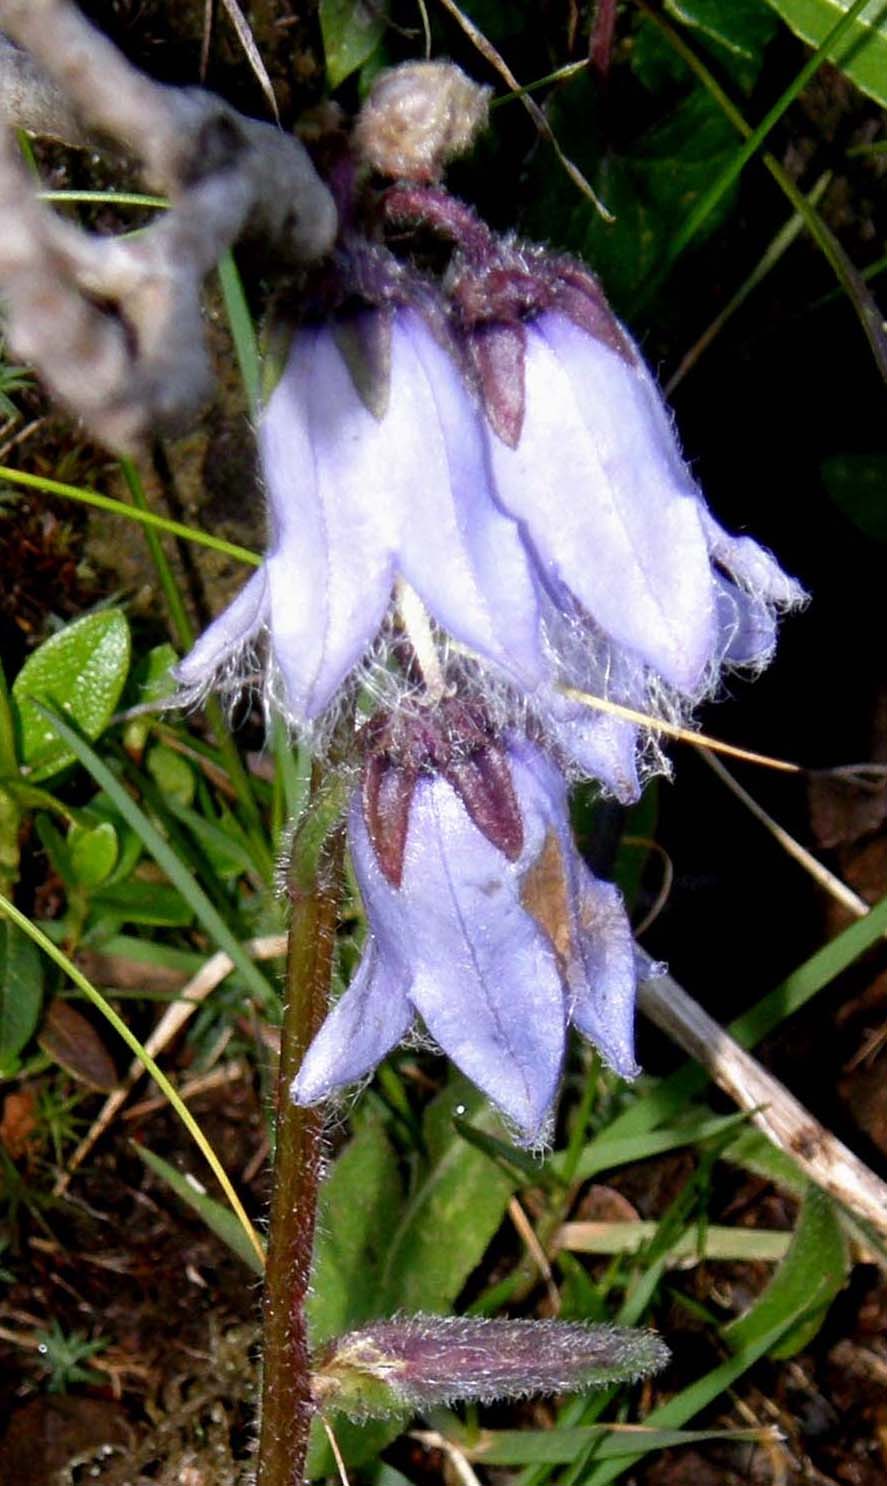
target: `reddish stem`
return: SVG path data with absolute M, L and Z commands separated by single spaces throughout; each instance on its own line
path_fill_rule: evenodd
M 307 829 L 297 831 L 290 862 L 288 888 L 291 904 L 287 969 L 287 995 L 281 1036 L 275 1166 L 265 1290 L 263 1386 L 257 1486 L 302 1486 L 312 1417 L 310 1362 L 305 1307 L 311 1268 L 324 1120 L 322 1109 L 296 1107 L 289 1095 L 290 1086 L 311 1041 L 326 1015 L 333 967 L 344 841 L 344 825 L 320 832 L 306 820 Z M 312 792 L 324 815 L 318 779 Z

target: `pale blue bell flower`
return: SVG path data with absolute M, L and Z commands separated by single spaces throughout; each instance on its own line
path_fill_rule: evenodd
M 270 517 L 270 548 L 260 572 L 204 634 L 175 671 L 184 691 L 201 691 L 267 626 L 274 665 L 280 679 L 276 697 L 293 723 L 305 724 L 320 716 L 370 649 L 388 611 L 396 577 L 403 577 L 420 596 L 430 614 L 446 632 L 523 688 L 534 689 L 545 676 L 535 575 L 516 523 L 497 507 L 489 493 L 482 426 L 456 365 L 417 312 L 403 307 L 394 312 L 390 332 L 387 396 L 373 412 L 330 324 L 297 331 L 285 369 L 259 422 L 259 446 Z
M 560 1078 L 570 1022 L 596 1045 L 607 1065 L 626 1078 L 636 1074 L 633 1035 L 636 969 L 631 929 L 617 888 L 594 877 L 576 852 L 570 831 L 565 780 L 549 756 L 524 739 L 512 738 L 505 749 L 523 824 L 523 849 L 512 861 L 475 825 L 453 787 L 439 773 L 422 774 L 413 794 L 399 888 L 386 877 L 367 827 L 360 792 L 354 794 L 349 817 L 350 852 L 367 917 L 367 940 L 358 970 L 311 1045 L 291 1090 L 295 1102 L 312 1105 L 364 1077 L 406 1036 L 418 1014 L 437 1046 L 491 1099 L 526 1144 L 543 1140 Z

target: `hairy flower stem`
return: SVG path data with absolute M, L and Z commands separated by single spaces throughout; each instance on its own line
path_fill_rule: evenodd
M 322 1108 L 303 1108 L 293 1104 L 288 1091 L 309 1044 L 326 1016 L 334 958 L 344 839 L 339 786 L 315 765 L 309 809 L 294 837 L 287 877 L 287 891 L 291 902 L 286 991 L 279 1070 L 275 1168 L 264 1301 L 264 1366 L 257 1486 L 302 1486 L 312 1414 L 309 1353 L 305 1308 L 311 1269 L 324 1118 Z

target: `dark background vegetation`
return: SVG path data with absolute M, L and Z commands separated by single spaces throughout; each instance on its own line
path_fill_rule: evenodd
M 842 764 L 887 763 L 884 621 L 887 450 L 883 382 L 855 313 L 815 243 L 802 232 L 683 378 L 671 397 L 684 449 L 719 520 L 763 540 L 812 593 L 809 610 L 786 625 L 776 663 L 753 687 L 737 681 L 701 721 L 706 731 L 805 766 L 796 778 L 735 766 L 760 803 L 872 903 L 887 891 L 887 790 L 846 785 L 827 772 Z M 234 1259 L 150 1177 L 127 1145 L 132 1125 L 110 1137 L 80 1182 L 78 1205 L 51 1204 L 54 1152 L 43 1128 L 14 1147 L 5 1106 L 8 1309 L 45 1327 L 111 1336 L 120 1374 L 69 1380 L 60 1399 L 44 1391 L 38 1355 L 0 1336 L 0 1478 L 42 1485 L 70 1446 L 86 1449 L 102 1431 L 133 1452 L 151 1422 L 176 1440 L 205 1392 L 225 1417 L 201 1413 L 205 1454 L 192 1479 L 150 1460 L 131 1479 L 229 1480 L 249 1435 L 248 1378 L 256 1298 Z M 497 226 L 585 255 L 665 383 L 758 264 L 792 209 L 757 157 L 675 264 L 666 264 L 673 233 L 735 148 L 735 131 L 639 7 L 620 6 L 607 77 L 589 70 L 539 93 L 560 142 L 618 216 L 608 227 L 578 191 L 517 101 L 503 103 L 472 158 L 454 169 L 449 182 Z M 686 746 L 674 746 L 675 782 L 658 784 L 633 821 L 606 806 L 593 815 L 588 849 L 613 867 L 621 830 L 653 833 L 674 867 L 674 886 L 644 943 L 724 1023 L 849 922 Z M 630 1476 L 651 1486 L 789 1480 L 872 1486 L 884 1479 L 887 1288 L 876 1265 L 858 1265 L 820 1333 L 794 1361 L 762 1363 L 706 1420 L 778 1422 L 789 1437 L 784 1456 L 713 1444 L 652 1456 Z M 162 608 L 140 549 L 122 554 L 106 527 L 57 502 L 7 495 L 0 530 L 2 645 L 8 680 L 50 628 L 117 590 L 132 612 L 137 649 L 167 638 Z M 887 959 L 873 951 L 767 1041 L 762 1058 L 822 1120 L 887 1177 L 887 1039 L 878 1040 L 887 1004 Z M 886 155 L 858 150 L 886 139 L 883 110 L 828 63 L 776 127 L 767 146 L 805 193 L 830 172 L 818 211 L 860 270 L 884 255 Z M 218 398 L 200 430 L 167 452 L 172 477 L 156 486 L 190 517 L 241 541 L 261 542 L 261 509 L 241 391 L 223 365 Z M 795 75 L 808 52 L 760 0 L 680 7 L 715 19 L 730 45 L 668 15 L 754 124 Z M 467 10 L 524 83 L 587 55 L 592 6 L 475 0 Z M 326 89 L 321 31 L 312 7 L 265 0 L 246 9 L 287 125 L 322 102 Z M 175 83 L 197 80 L 203 34 L 204 6 L 150 1 L 85 7 L 142 68 Z M 675 1347 L 674 1389 L 710 1367 L 718 1354 L 710 1329 L 673 1294 L 712 1310 L 731 1294 L 738 1308 L 763 1286 L 766 1268 L 705 1264 L 671 1277 L 657 1317 Z M 102 453 L 86 444 L 32 389 L 16 396 L 25 417 L 46 420 L 9 458 L 25 468 L 110 489 L 117 478 Z M 242 1173 L 261 1144 L 265 1085 L 254 1072 L 194 1106 L 229 1170 Z M 620 1171 L 601 1199 L 605 1216 L 626 1201 L 643 1217 L 659 1217 L 695 1170 L 698 1157 L 687 1151 Z M 709 1196 L 711 1220 L 765 1227 L 790 1227 L 795 1205 L 764 1181 L 718 1165 Z M 218 15 L 206 81 L 244 110 L 266 115 L 266 105 L 230 25 Z M 502 82 L 443 10 L 430 3 L 434 55 L 449 55 L 502 94 Z M 25 906 L 51 920 L 64 895 L 36 838 L 25 841 Z M 40 148 L 40 164 L 53 185 L 96 186 L 115 179 L 95 158 Z M 418 10 L 399 2 L 369 68 L 422 53 Z M 167 1112 L 138 1128 L 153 1149 L 184 1165 L 184 1137 Z M 445 1469 L 443 1459 L 401 1443 L 386 1458 L 415 1482 Z M 514 1236 L 499 1236 L 468 1294 L 479 1293 L 514 1261 Z M 189 588 L 215 611 L 229 572 L 198 566 Z M 667 1072 L 679 1055 L 647 1030 L 640 1047 L 649 1072 Z M 654 901 L 662 873 L 658 857 L 649 858 L 638 890 L 637 917 Z M 352 74 L 335 93 L 346 112 L 356 107 L 369 71 Z M 267 1173 L 258 1168 L 243 1186 L 257 1215 L 267 1198 Z M 442 1064 L 424 1059 L 425 1096 L 442 1082 Z M 248 749 L 262 745 L 255 711 L 239 735 Z M 257 315 L 271 286 L 246 279 Z M 220 364 L 231 352 L 211 300 Z M 524 1422 L 550 1420 L 548 1408 L 521 1413 Z M 98 218 L 110 231 L 122 223 L 110 208 Z

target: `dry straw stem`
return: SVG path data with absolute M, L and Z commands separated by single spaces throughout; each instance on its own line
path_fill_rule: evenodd
M 714 750 L 734 757 L 779 771 L 794 773 L 800 772 L 800 766 L 792 762 L 753 752 L 722 741 L 705 734 L 684 728 L 648 713 L 637 710 L 567 685 L 561 685 L 557 688 L 564 696 L 592 708 L 693 745 L 698 748 Z
M 561 1307 L 561 1296 L 556 1284 L 548 1257 L 518 1198 L 513 1195 L 508 1204 L 509 1216 L 531 1259 L 537 1268 L 545 1284 L 552 1315 L 559 1315 Z
M 666 1261 L 669 1267 L 690 1268 L 706 1260 L 759 1261 L 778 1263 L 785 1257 L 793 1236 L 791 1232 L 732 1227 L 723 1225 L 706 1225 L 703 1232 L 696 1227 L 686 1230 L 669 1249 Z M 577 1220 L 562 1224 L 555 1234 L 554 1246 L 556 1250 L 607 1255 L 636 1252 L 658 1235 L 660 1225 L 656 1221 L 636 1220 L 606 1221 Z
M 473 1469 L 466 1454 L 451 1440 L 437 1431 L 431 1430 L 410 1431 L 409 1437 L 419 1443 L 425 1450 L 442 1452 L 452 1469 L 453 1476 L 463 1486 L 481 1486 L 480 1480 Z
M 8 133 L 0 135 L 0 282 L 10 318 L 10 341 L 18 355 L 36 367 L 53 393 L 87 424 L 92 433 L 119 453 L 134 454 L 151 431 L 172 431 L 192 418 L 208 395 L 211 378 L 201 322 L 201 282 L 225 249 L 248 231 L 284 267 L 310 261 L 328 251 L 336 231 L 335 205 L 300 143 L 273 126 L 244 117 L 206 90 L 159 85 L 135 68 L 66 0 L 0 0 L 0 26 L 28 57 L 7 44 L 0 48 L 0 95 L 9 123 L 76 144 L 111 142 L 113 148 L 140 160 L 148 186 L 167 195 L 172 208 L 137 236 L 109 239 L 79 230 L 38 201 Z
M 219 951 L 207 960 L 183 988 L 178 999 L 169 1005 L 145 1045 L 146 1054 L 155 1059 L 168 1046 L 197 1008 L 233 969 L 233 962 L 224 951 Z M 54 1187 L 54 1195 L 59 1196 L 65 1192 L 73 1175 L 115 1118 L 144 1069 L 143 1063 L 134 1059 L 122 1084 L 109 1095 L 89 1130 L 71 1156 L 66 1169 L 59 1176 Z M 281 957 L 286 951 L 286 935 L 273 935 L 254 939 L 245 945 L 247 952 L 258 960 Z
M 869 904 L 822 863 L 777 822 L 768 813 L 717 758 L 705 748 L 699 748 L 700 755 L 717 776 L 768 831 L 790 856 L 826 891 L 856 918 L 865 917 L 871 909 Z
M 879 1234 L 887 1236 L 887 1186 L 867 1166 L 811 1115 L 809 1111 L 718 1024 L 667 974 L 642 983 L 638 997 L 641 1010 L 701 1065 L 717 1085 L 731 1096 L 738 1106 L 749 1113 L 754 1124 L 817 1185 L 875 1228 Z
M 586 178 L 573 161 L 565 155 L 544 112 L 533 97 L 523 89 L 501 55 L 485 35 L 453 0 L 439 0 L 444 8 L 450 13 L 481 55 L 503 79 L 512 92 L 517 95 L 534 122 L 540 134 L 549 141 L 568 176 L 583 194 L 591 201 L 602 218 L 611 224 L 615 219 L 597 195 Z

